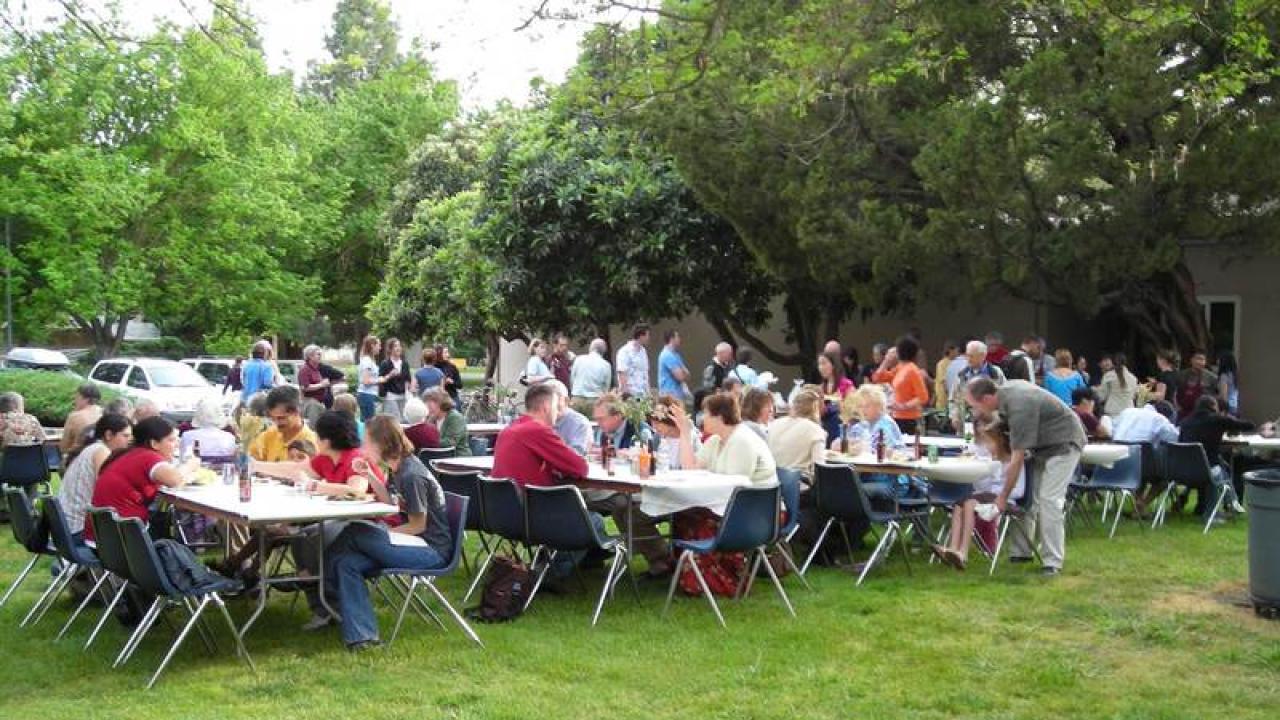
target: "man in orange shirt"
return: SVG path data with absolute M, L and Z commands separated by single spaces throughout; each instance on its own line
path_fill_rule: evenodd
M 891 384 L 893 395 L 889 410 L 903 433 L 917 434 L 924 409 L 928 404 L 929 394 L 923 373 L 916 363 L 921 350 L 918 343 L 912 336 L 904 336 L 886 354 L 881 366 L 872 376 L 873 382 Z

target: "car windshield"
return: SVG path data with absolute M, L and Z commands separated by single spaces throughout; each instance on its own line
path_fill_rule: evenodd
M 207 380 L 189 366 L 178 362 L 158 364 L 146 364 L 145 368 L 153 384 L 162 387 L 207 387 L 209 384 Z

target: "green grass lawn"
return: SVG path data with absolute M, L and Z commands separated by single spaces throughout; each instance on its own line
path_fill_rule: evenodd
M 59 644 L 51 640 L 71 608 L 60 602 L 34 630 L 15 627 L 47 575 L 31 582 L 0 611 L 0 717 L 153 718 L 303 717 L 614 718 L 950 718 L 1275 718 L 1280 704 L 1280 626 L 1231 603 L 1245 597 L 1245 522 L 1240 521 L 1204 536 L 1190 519 L 1179 518 L 1155 533 L 1124 524 L 1111 542 L 1098 529 L 1077 531 L 1069 540 L 1065 575 L 1047 582 L 1023 566 L 1001 566 L 994 578 L 916 562 L 910 575 L 899 557 L 860 588 L 843 570 L 814 568 L 812 593 L 788 580 L 799 617 L 789 619 L 765 583 L 744 603 L 724 603 L 728 630 L 720 630 L 702 599 L 679 599 L 668 618 L 659 617 L 664 586 L 644 584 L 642 605 L 623 586 L 595 629 L 588 626 L 593 595 L 541 596 L 529 614 L 508 625 L 476 625 L 487 647 L 476 649 L 459 633 L 410 622 L 392 650 L 352 655 L 343 650 L 335 629 L 304 635 L 304 603 L 290 613 L 287 595 L 275 596 L 248 641 L 259 672 L 249 673 L 222 639 L 219 655 L 209 656 L 193 636 L 153 692 L 141 689 L 163 652 L 164 631 L 158 631 L 122 671 L 108 668 L 125 635 L 114 622 L 88 653 L 79 651 L 92 623 L 84 620 Z M 6 585 L 23 560 L 10 537 L 0 543 L 0 577 Z M 461 577 L 442 584 L 449 597 L 460 597 L 465 584 Z M 248 613 L 243 600 L 231 605 L 237 621 Z M 393 619 L 382 609 L 384 632 Z

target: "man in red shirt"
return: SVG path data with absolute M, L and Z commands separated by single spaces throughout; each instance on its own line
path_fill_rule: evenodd
M 559 484 L 559 478 L 585 478 L 589 470 L 586 461 L 566 445 L 554 431 L 558 407 L 554 389 L 546 383 L 530 387 L 525 397 L 526 413 L 497 436 L 492 477 L 513 479 L 518 485 L 549 486 Z
M 1000 366 L 1009 355 L 1009 350 L 1003 343 L 1003 337 L 1001 333 L 997 331 L 992 331 L 986 334 L 985 340 L 987 347 L 987 361 L 993 365 Z

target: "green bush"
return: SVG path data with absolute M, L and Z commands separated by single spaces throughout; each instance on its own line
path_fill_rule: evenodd
M 73 409 L 73 398 L 76 390 L 85 380 L 70 374 L 54 372 L 29 370 L 0 370 L 0 392 L 16 392 L 24 397 L 26 412 L 37 417 L 43 426 L 50 427 L 61 427 L 65 422 L 66 417 Z M 116 391 L 101 387 L 103 405 L 121 395 Z

